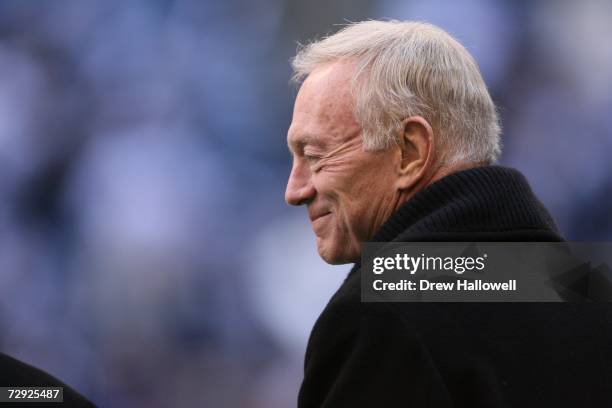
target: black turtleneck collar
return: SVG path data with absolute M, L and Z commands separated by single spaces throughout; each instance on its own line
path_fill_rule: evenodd
M 473 168 L 451 174 L 435 182 L 416 194 L 393 214 L 381 227 L 370 242 L 409 241 L 562 241 L 555 224 L 541 202 L 535 196 L 524 176 L 516 170 L 498 166 L 487 166 Z

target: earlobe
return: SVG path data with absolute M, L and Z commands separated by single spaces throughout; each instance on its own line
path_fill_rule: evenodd
M 397 190 L 409 191 L 420 185 L 425 176 L 429 171 L 433 162 L 434 142 L 434 134 L 431 126 L 422 116 L 415 116 L 405 119 L 402 123 L 402 127 L 398 136 L 401 159 L 398 169 Z

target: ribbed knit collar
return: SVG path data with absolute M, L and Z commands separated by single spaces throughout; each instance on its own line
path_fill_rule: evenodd
M 454 240 L 463 241 L 474 237 L 473 241 L 480 240 L 478 234 L 492 234 L 491 239 L 504 240 L 505 233 L 520 231 L 540 232 L 542 239 L 554 241 L 561 240 L 554 222 L 540 201 L 536 198 L 524 176 L 514 169 L 497 166 L 484 166 L 470 169 L 451 174 L 435 182 L 416 194 L 385 222 L 370 242 L 431 240 Z M 513 240 L 522 240 L 520 234 L 514 236 Z

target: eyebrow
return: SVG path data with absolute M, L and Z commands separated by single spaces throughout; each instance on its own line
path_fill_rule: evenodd
M 293 147 L 303 148 L 306 144 L 311 145 L 319 147 L 325 146 L 321 139 L 314 136 L 310 134 L 305 134 L 296 138 L 292 140 L 287 140 L 288 148 L 290 152 L 293 152 L 292 146 Z

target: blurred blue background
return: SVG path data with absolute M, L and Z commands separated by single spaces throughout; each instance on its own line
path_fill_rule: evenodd
M 170 0 L 121 2 L 68 0 L 51 2 L 0 1 L 0 349 L 60 377 L 103 407 L 285 407 L 295 405 L 305 346 L 311 326 L 349 267 L 331 267 L 319 260 L 305 210 L 286 207 L 283 196 L 290 165 L 285 139 L 296 91 L 289 83 L 289 60 L 300 42 L 338 30 L 340 24 L 371 18 L 420 19 L 440 25 L 462 41 L 478 61 L 503 119 L 505 147 L 501 163 L 523 170 L 569 240 L 609 240 L 612 236 L 611 204 L 612 100 L 612 1 L 394 1 Z

